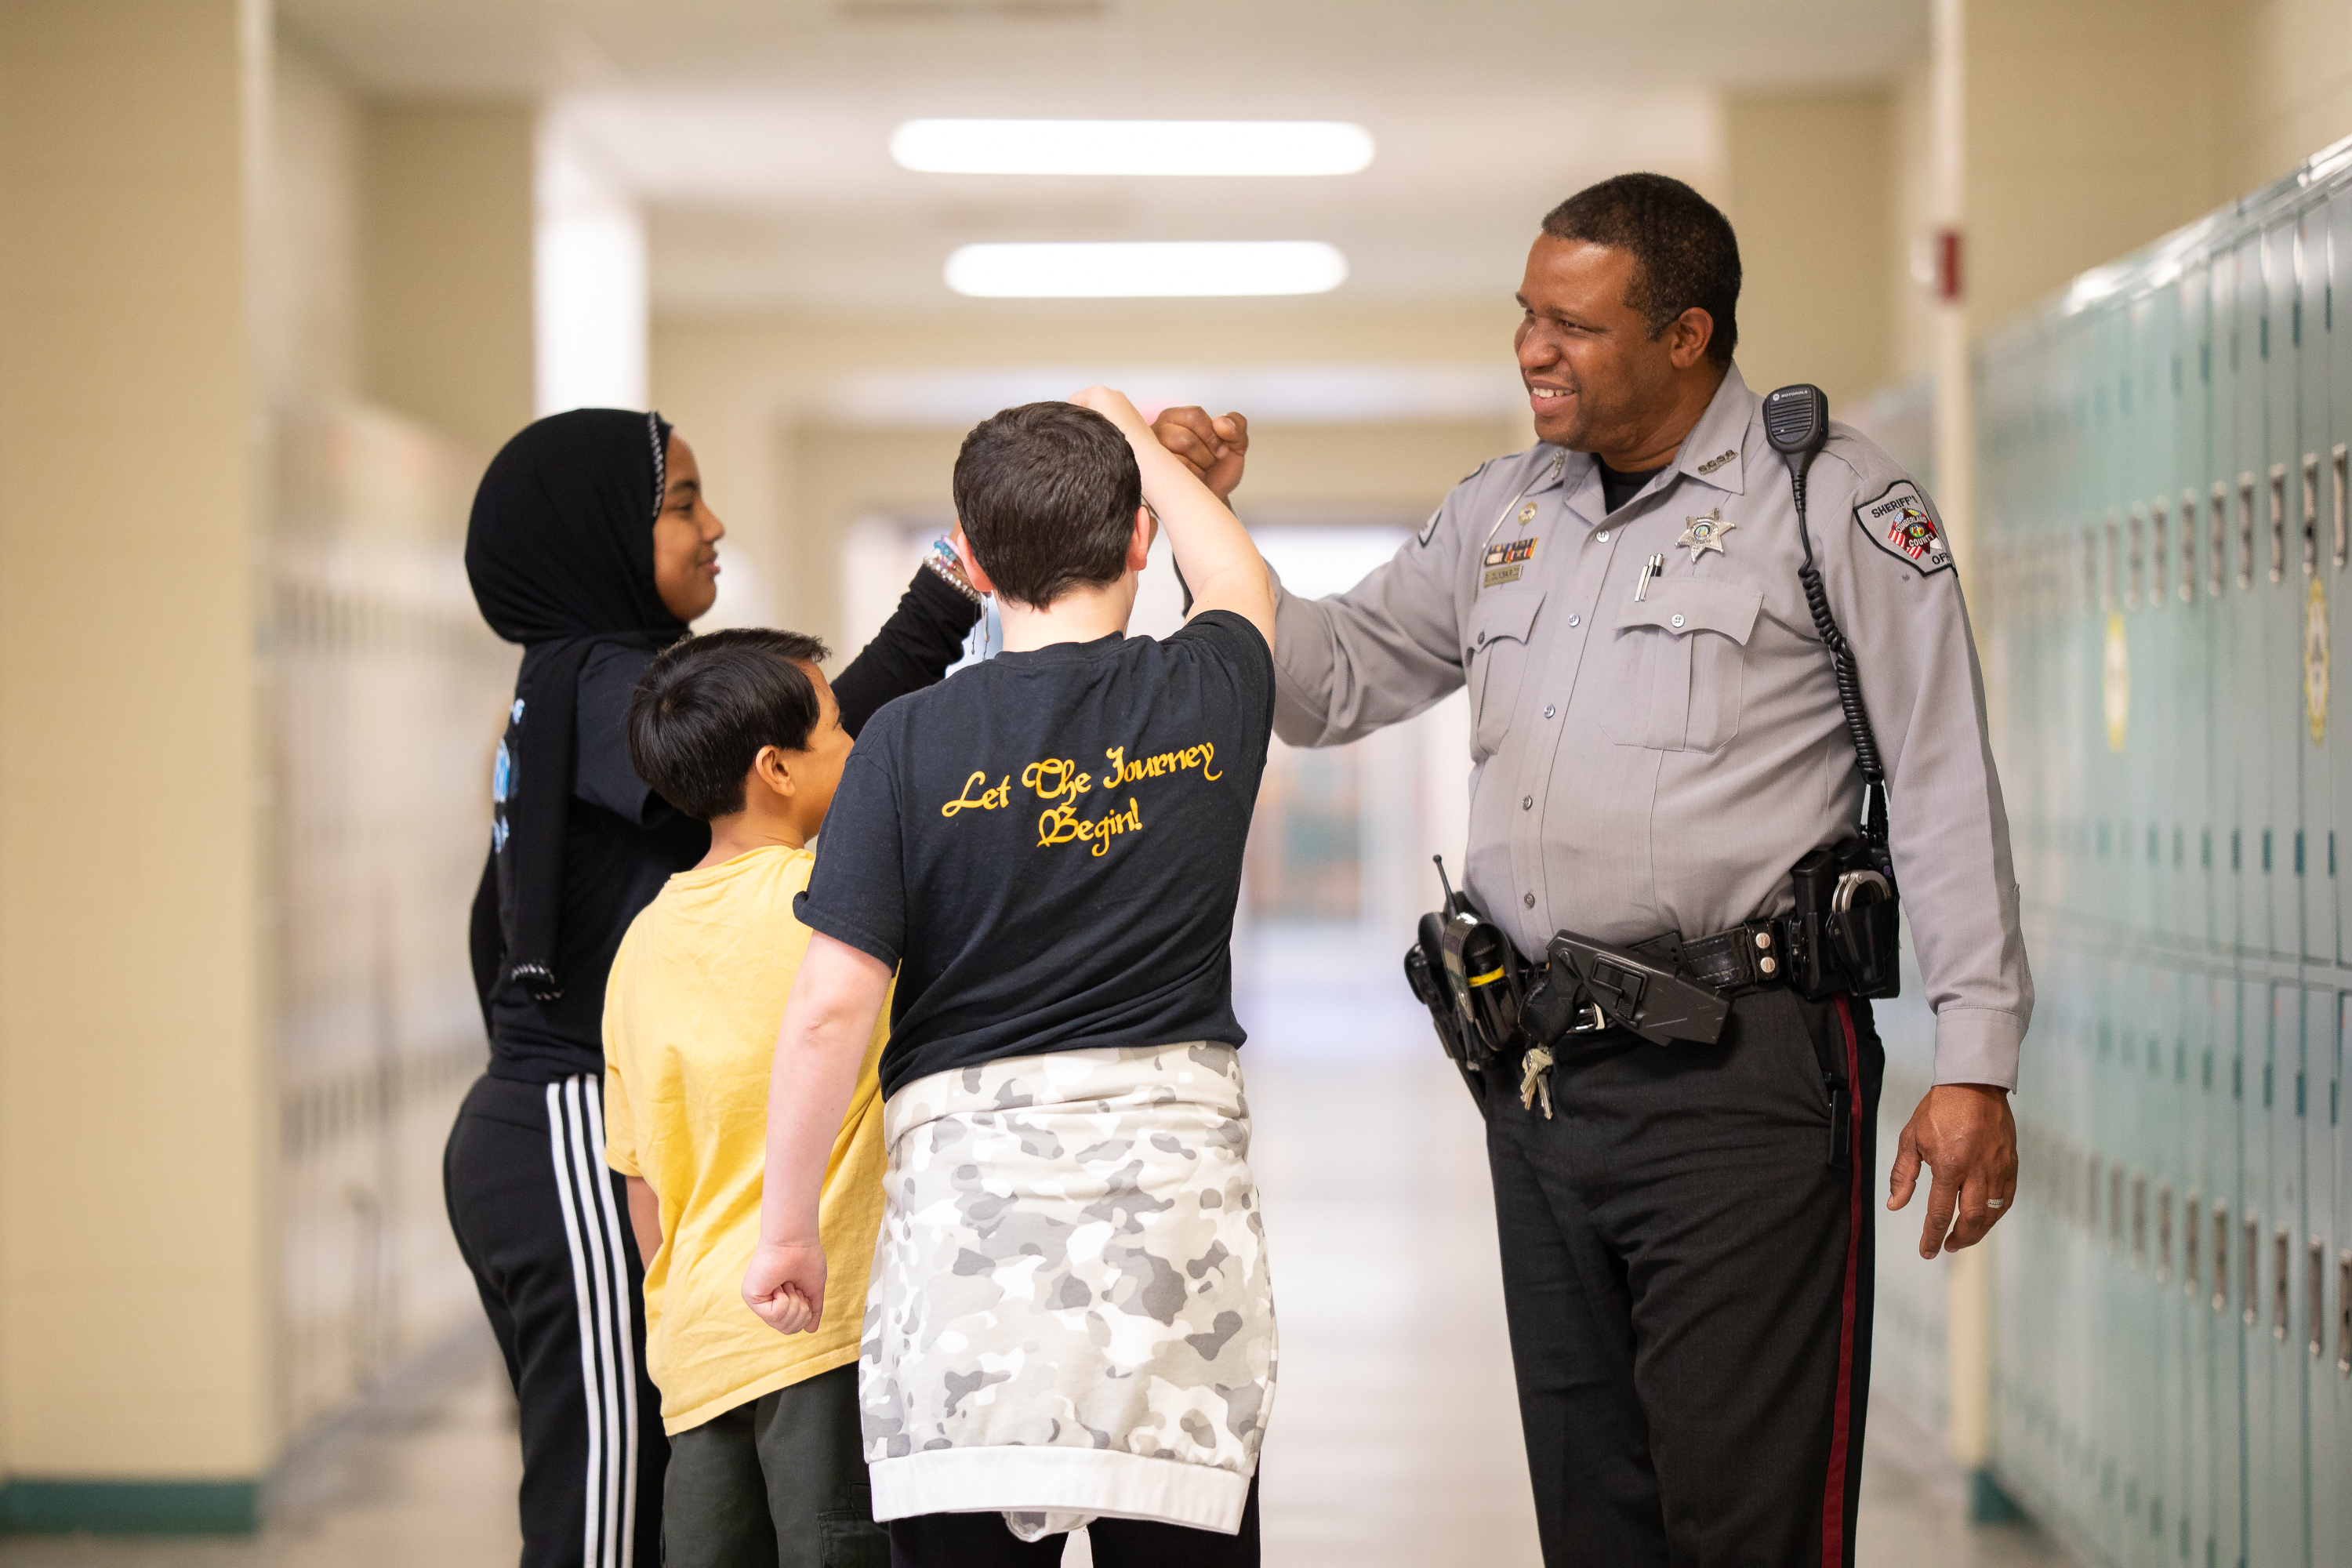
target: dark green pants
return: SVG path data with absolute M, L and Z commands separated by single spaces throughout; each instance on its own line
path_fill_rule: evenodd
M 665 1568 L 889 1568 L 888 1536 L 872 1519 L 871 1493 L 860 1437 L 855 1363 L 825 1373 L 737 1407 L 670 1438 L 670 1462 L 665 1483 L 662 1542 Z

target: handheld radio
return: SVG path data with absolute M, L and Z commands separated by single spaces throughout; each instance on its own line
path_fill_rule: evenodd
M 1808 470 L 1830 434 L 1827 398 L 1817 386 L 1801 383 L 1776 389 L 1762 400 L 1767 439 L 1788 465 L 1803 558 L 1798 574 L 1817 633 L 1830 654 L 1835 683 L 1865 787 L 1865 812 L 1861 835 L 1808 854 L 1791 869 L 1796 901 L 1788 950 L 1790 984 L 1800 994 L 1816 1002 L 1843 990 L 1863 997 L 1892 997 L 1899 993 L 1897 893 L 1888 841 L 1885 769 L 1864 707 L 1856 661 L 1832 615 L 1811 540 L 1806 505 Z

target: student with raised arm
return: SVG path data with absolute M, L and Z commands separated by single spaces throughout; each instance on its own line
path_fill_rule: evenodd
M 898 976 L 881 1075 L 888 1173 L 859 1371 L 862 1420 L 877 1519 L 889 1521 L 894 1563 L 919 1568 L 1058 1563 L 1064 1532 L 1089 1524 L 1098 1568 L 1257 1563 L 1255 1466 L 1274 1390 L 1276 1334 L 1232 1011 L 1229 946 L 1245 839 L 1272 729 L 1274 595 L 1246 531 L 1117 392 L 1092 387 L 1073 401 L 1006 409 L 966 437 L 953 476 L 968 572 L 1000 605 L 1006 651 L 877 712 L 846 765 L 798 913 L 813 934 L 782 1018 L 772 1081 L 761 1235 L 742 1289 L 754 1311 L 784 1333 L 811 1330 L 824 1310 L 828 1267 L 817 1223 L 825 1168 L 873 1027 Z M 1157 516 L 1196 599 L 1187 626 L 1165 640 L 1125 636 Z

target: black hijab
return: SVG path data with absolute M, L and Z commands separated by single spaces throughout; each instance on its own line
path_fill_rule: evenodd
M 499 760 L 491 854 L 474 920 L 476 979 L 485 1001 L 499 983 L 517 981 L 541 1003 L 561 997 L 564 978 L 555 973 L 565 834 L 575 761 L 577 686 L 582 667 L 597 645 L 612 643 L 654 651 L 685 636 L 688 627 L 662 604 L 655 579 L 653 533 L 666 484 L 666 451 L 670 427 L 656 414 L 584 408 L 540 419 L 511 438 L 492 461 L 476 492 L 464 557 L 474 595 L 486 622 L 503 638 L 545 653 L 525 661 Z M 485 906 L 495 895 L 495 928 Z

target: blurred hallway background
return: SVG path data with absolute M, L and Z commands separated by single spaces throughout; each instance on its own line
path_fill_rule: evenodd
M 1533 440 L 1509 347 L 1524 250 L 1544 210 L 1588 182 L 1637 167 L 1682 176 L 1726 207 L 1743 245 L 1740 364 L 1753 387 L 1807 379 L 1934 488 L 1976 595 L 1971 344 L 2074 278 L 2276 176 L 2352 130 L 2351 0 L 0 0 L 0 1563 L 496 1563 L 512 1556 L 509 1416 L 439 1198 L 440 1142 L 484 1052 L 463 942 L 513 656 L 479 625 L 457 556 L 472 486 L 491 451 L 535 415 L 589 404 L 658 407 L 694 446 L 729 535 L 716 625 L 786 625 L 853 652 L 882 620 L 914 554 L 950 521 L 948 471 L 962 432 L 995 408 L 1108 380 L 1150 408 L 1195 402 L 1252 416 L 1252 464 L 1234 505 L 1292 588 L 1336 592 L 1391 552 L 1465 472 Z M 1466 721 L 1460 698 L 1353 748 L 1276 755 L 1260 809 L 1236 957 L 1284 1319 L 1283 1410 L 1267 1456 L 1269 1562 L 1360 1564 L 1534 1561 L 1476 1122 L 1398 977 L 1397 958 L 1463 833 Z M 1927 1564 L 2059 1561 L 2046 1537 L 1967 1521 L 2001 1511 L 1991 1407 L 1999 1249 L 1921 1265 L 1914 1211 L 1885 1227 L 1864 1561 Z M 1361 173 L 1301 178 L 954 175 L 894 164 L 893 128 L 934 116 L 1352 121 L 1377 149 Z M 958 295 L 943 268 L 967 244 L 1150 240 L 1321 241 L 1345 257 L 1345 279 L 1321 292 L 1225 298 L 1010 299 Z M 1891 1116 L 1916 1100 L 1928 1058 L 1916 984 L 1885 1016 Z M 1172 626 L 1179 596 L 1160 562 L 1137 629 Z

